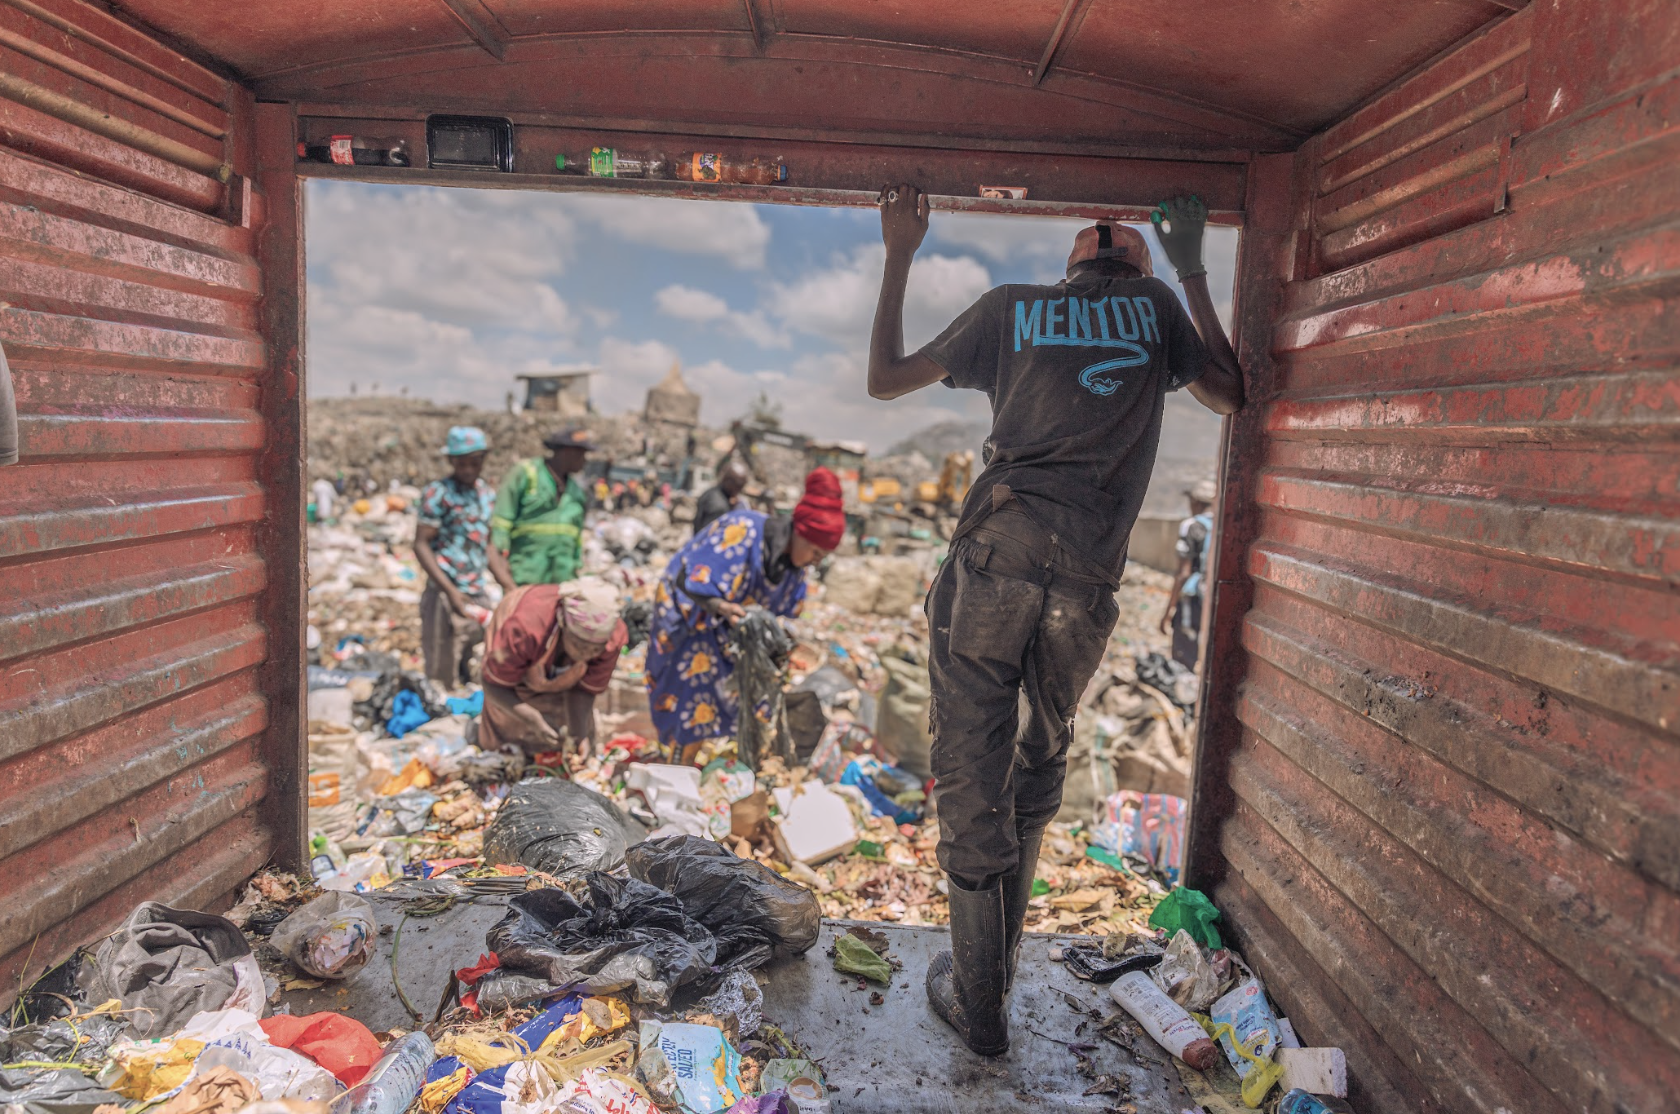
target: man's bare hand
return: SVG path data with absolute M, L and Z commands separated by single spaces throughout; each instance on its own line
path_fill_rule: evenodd
M 716 605 L 716 614 L 723 619 L 731 626 L 738 624 L 745 616 L 745 608 L 738 604 L 732 602 L 720 600 Z
M 882 215 L 883 239 L 889 254 L 913 255 L 923 241 L 929 226 L 928 196 L 912 184 L 883 187 L 878 202 Z

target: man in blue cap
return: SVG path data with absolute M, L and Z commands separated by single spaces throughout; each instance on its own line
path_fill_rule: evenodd
M 492 567 L 503 559 L 489 547 L 494 491 L 480 479 L 489 448 L 485 433 L 476 427 L 459 426 L 449 429 L 444 455 L 451 461 L 452 475 L 428 484 L 420 494 L 415 554 L 429 581 L 421 597 L 422 646 L 426 675 L 449 688 L 470 680 L 468 666 L 473 647 L 484 639 L 483 623 L 488 617 L 487 572 L 504 577 Z

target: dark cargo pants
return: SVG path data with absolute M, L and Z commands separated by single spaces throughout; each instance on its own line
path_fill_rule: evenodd
M 1077 703 L 1099 664 L 1119 614 L 1111 585 L 1081 572 L 1084 562 L 1061 551 L 1030 518 L 1006 505 L 956 541 L 931 587 L 926 605 L 931 639 L 930 661 L 933 794 L 940 826 L 939 863 L 954 883 L 965 889 L 984 889 L 1016 868 L 1019 832 L 1048 824 L 1059 809 Z M 1021 695 L 1030 711 L 1021 722 Z

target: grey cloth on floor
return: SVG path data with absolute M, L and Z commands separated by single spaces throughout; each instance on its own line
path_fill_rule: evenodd
M 237 989 L 236 961 L 252 953 L 241 931 L 226 918 L 194 910 L 177 910 L 152 901 L 140 904 L 117 931 L 101 943 L 84 971 L 87 1000 L 95 1003 L 118 997 L 137 1036 L 149 1038 L 173 1033 L 199 1012 L 220 1010 Z

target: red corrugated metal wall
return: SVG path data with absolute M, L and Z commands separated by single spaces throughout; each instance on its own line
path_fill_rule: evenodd
M 1651 1112 L 1680 1109 L 1680 375 L 1680 8 L 1670 0 L 1582 3 L 1542 0 L 1409 79 L 1293 155 L 1257 163 L 1245 239 L 1240 311 L 1256 375 L 1255 403 L 1233 423 L 1207 713 L 1192 834 L 1192 878 L 1209 888 L 1306 1041 L 1347 1048 L 1361 1111 Z
M 277 537 L 263 521 L 286 470 L 258 468 L 266 450 L 297 424 L 268 370 L 256 225 L 262 205 L 249 186 L 254 151 L 249 94 L 94 7 L 69 0 L 0 2 L 0 337 L 17 383 L 22 461 L 0 473 L 0 987 L 16 988 L 25 961 L 30 973 L 111 927 L 145 897 L 201 906 L 218 900 L 295 833 L 286 810 L 269 807 L 271 718 L 260 678 L 276 669 L 264 625 L 274 584 L 262 552 Z

